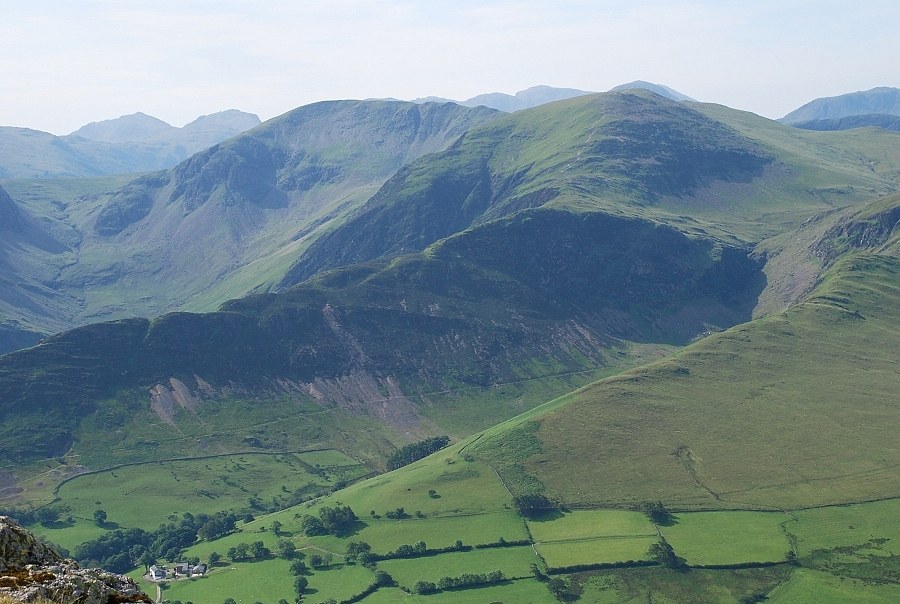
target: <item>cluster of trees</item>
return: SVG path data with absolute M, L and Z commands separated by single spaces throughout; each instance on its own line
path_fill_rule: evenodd
M 426 581 L 417 581 L 413 587 L 413 592 L 422 595 L 435 593 L 442 591 L 467 588 L 475 586 L 501 583 L 506 580 L 501 570 L 496 570 L 489 573 L 465 573 L 457 577 L 444 576 L 437 583 Z
M 352 564 L 359 563 L 367 566 L 372 564 L 374 558 L 371 552 L 371 546 L 365 542 L 362 541 L 358 542 L 349 542 L 347 545 L 347 552 L 345 556 L 345 563 Z
M 514 497 L 514 504 L 519 513 L 526 518 L 533 518 L 549 512 L 558 510 L 558 505 L 544 495 L 536 493 L 527 493 Z
M 147 566 L 154 563 L 159 559 L 178 560 L 182 555 L 183 549 L 195 543 L 199 538 L 214 539 L 234 530 L 238 517 L 230 512 L 220 512 L 214 515 L 185 513 L 179 521 L 161 525 L 154 531 L 149 532 L 141 529 L 117 529 L 76 547 L 72 557 L 85 566 L 97 566 L 119 573 L 127 572 L 139 564 Z
M 336 505 L 331 507 L 324 507 L 319 510 L 318 517 L 307 514 L 303 516 L 300 523 L 301 529 L 307 536 L 325 535 L 329 534 L 341 537 L 350 533 L 356 525 L 358 518 L 349 506 Z
M 0 516 L 8 516 L 14 519 L 22 525 L 31 525 L 39 523 L 45 526 L 59 522 L 63 515 L 69 512 L 69 508 L 65 507 L 61 508 L 48 506 L 30 510 L 14 508 L 0 508 Z
M 439 436 L 430 438 L 404 446 L 393 453 L 388 457 L 387 464 L 390 470 L 396 469 L 410 464 L 431 454 L 445 447 L 449 444 L 450 440 L 448 436 Z
M 653 523 L 663 526 L 669 526 L 675 523 L 675 518 L 669 509 L 664 505 L 662 501 L 645 501 L 638 506 L 640 511 L 646 515 Z
M 272 553 L 270 549 L 266 547 L 262 541 L 256 541 L 252 543 L 240 543 L 235 546 L 229 548 L 226 553 L 227 558 L 233 561 L 260 560 L 272 557 Z

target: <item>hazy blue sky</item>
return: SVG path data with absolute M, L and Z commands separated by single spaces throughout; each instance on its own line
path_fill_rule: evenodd
M 0 0 L 0 123 L 65 134 L 89 122 L 142 111 L 179 126 L 200 115 L 234 107 L 267 119 L 304 104 L 326 99 L 384 97 L 407 99 L 431 95 L 462 99 L 486 92 L 514 92 L 538 84 L 602 91 L 637 78 L 663 84 L 699 100 L 714 102 L 776 118 L 813 99 L 882 86 L 900 86 L 900 3 L 895 0 L 572 0 L 541 1 L 267 0 Z

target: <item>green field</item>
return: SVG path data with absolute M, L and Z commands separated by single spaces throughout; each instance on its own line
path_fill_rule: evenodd
M 452 446 L 434 454 L 430 458 L 352 486 L 340 493 L 339 499 L 352 507 L 361 517 L 370 515 L 373 510 L 379 515 L 402 506 L 410 515 L 419 510 L 429 517 L 507 511 L 512 509 L 511 498 L 494 471 L 488 466 L 482 463 L 465 459 L 455 453 L 460 447 Z M 429 491 L 434 491 L 436 496 L 429 495 Z
M 581 565 L 604 564 L 610 564 L 633 561 L 649 560 L 648 550 L 652 544 L 659 542 L 657 536 L 649 537 L 613 537 L 567 541 L 546 542 L 534 545 L 550 569 L 559 569 Z
M 395 550 L 399 545 L 416 543 L 421 540 L 425 540 L 429 548 L 445 548 L 460 540 L 466 545 L 477 545 L 496 542 L 501 538 L 507 541 L 517 541 L 527 539 L 522 519 L 513 511 L 470 515 L 417 519 L 396 520 L 363 518 L 367 526 L 356 535 L 357 539 L 371 543 L 374 552 L 383 553 Z
M 533 579 L 525 579 L 512 581 L 499 585 L 475 589 L 457 590 L 424 596 L 409 594 L 397 588 L 380 589 L 363 601 L 367 604 L 392 604 L 397 603 L 420 604 L 479 604 L 496 603 L 519 604 L 551 604 L 557 600 L 549 593 L 545 585 Z
M 579 510 L 549 515 L 548 517 L 529 520 L 528 526 L 535 543 L 607 537 L 636 536 L 648 536 L 657 537 L 656 528 L 643 513 L 621 510 L 599 509 L 601 510 Z
M 282 598 L 292 601 L 295 595 L 288 561 L 275 559 L 261 563 L 233 563 L 228 566 L 215 568 L 207 577 L 192 580 L 171 582 L 163 596 L 167 599 L 217 604 L 229 596 L 239 602 L 249 604 L 258 601 L 273 604 Z
M 727 511 L 723 512 L 678 513 L 674 525 L 660 527 L 661 532 L 677 554 L 685 559 L 689 565 L 696 566 L 776 562 L 785 560 L 791 545 L 781 526 L 790 517 L 783 513 Z
M 850 548 L 869 545 L 869 550 L 882 552 L 882 555 L 900 555 L 900 498 L 890 500 L 843 506 L 836 506 L 799 511 L 792 514 L 797 520 L 785 524 L 787 531 L 797 539 L 797 555 L 804 556 L 810 555 L 815 551 L 846 547 Z M 885 540 L 876 547 L 871 545 L 873 541 Z
M 311 494 L 328 489 L 338 480 L 351 479 L 365 474 L 368 470 L 355 461 L 335 451 L 324 454 L 255 454 L 249 453 L 183 461 L 153 462 L 79 476 L 65 483 L 58 491 L 59 497 L 77 518 L 90 519 L 95 509 L 104 509 L 108 515 L 108 522 L 122 526 L 152 529 L 172 515 L 186 512 L 212 514 L 219 511 L 247 508 L 249 500 L 254 497 L 268 504 L 274 498 L 284 497 L 298 490 Z M 317 463 L 324 475 L 310 473 Z M 136 498 L 142 502 L 140 506 L 133 505 Z
M 655 568 L 618 569 L 575 576 L 581 588 L 580 598 L 576 601 L 588 604 L 675 604 L 712 603 L 733 604 L 745 601 L 757 601 L 783 582 L 790 576 L 790 569 L 782 566 L 756 569 L 718 570 L 695 569 L 685 572 Z
M 465 552 L 455 552 L 404 560 L 390 560 L 379 562 L 377 567 L 389 573 L 403 587 L 410 588 L 419 580 L 430 581 L 436 583 L 444 576 L 455 577 L 467 573 L 489 573 L 499 569 L 507 579 L 531 577 L 530 564 L 538 564 L 539 560 L 530 546 L 488 549 L 478 549 Z
M 779 604 L 849 604 L 858 602 L 894 604 L 900 600 L 900 584 L 896 583 L 869 582 L 848 578 L 835 576 L 831 574 L 807 569 L 798 569 L 788 581 L 771 592 L 767 601 Z

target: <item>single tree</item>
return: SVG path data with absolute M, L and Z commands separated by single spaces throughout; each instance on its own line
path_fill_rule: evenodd
M 96 509 L 93 514 L 93 519 L 96 526 L 101 527 L 106 523 L 107 519 L 107 513 L 101 509 Z
M 553 577 L 547 581 L 547 586 L 551 593 L 553 593 L 555 597 L 559 599 L 568 589 L 569 585 L 565 580 L 559 577 Z

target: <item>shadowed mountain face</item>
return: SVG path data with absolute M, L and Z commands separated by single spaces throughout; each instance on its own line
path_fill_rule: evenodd
M 6 191 L 0 186 L 0 231 L 15 232 L 19 231 L 22 227 L 22 221 L 19 209 Z
M 856 128 L 873 127 L 881 128 L 889 130 L 900 131 L 900 116 L 881 114 L 865 114 L 863 115 L 854 115 L 840 118 L 822 119 L 799 122 L 792 124 L 796 127 L 811 130 L 827 131 L 852 129 Z
M 682 343 L 704 331 L 746 320 L 762 287 L 761 265 L 743 249 L 724 247 L 710 239 L 691 239 L 674 229 L 636 219 L 553 210 L 525 212 L 453 237 L 422 255 L 405 256 L 385 265 L 350 267 L 326 274 L 283 294 L 255 296 L 231 302 L 212 315 L 172 314 L 151 322 L 137 319 L 89 326 L 55 336 L 36 348 L 11 354 L 0 359 L 0 388 L 5 394 L 2 416 L 41 423 L 41 439 L 4 438 L 4 456 L 23 457 L 48 454 L 73 439 L 77 418 L 90 413 L 96 401 L 120 391 L 146 392 L 147 385 L 178 379 L 187 384 L 205 383 L 222 390 L 239 386 L 246 392 L 266 392 L 279 383 L 309 384 L 363 373 L 394 378 L 402 389 L 439 388 L 449 379 L 482 387 L 531 374 L 550 363 L 573 370 L 604 364 L 604 356 L 622 341 Z M 41 376 L 34 377 L 29 368 L 42 367 Z

